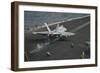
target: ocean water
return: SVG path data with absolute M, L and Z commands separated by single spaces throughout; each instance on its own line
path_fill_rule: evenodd
M 61 21 L 66 20 L 72 18 L 80 17 L 89 15 L 89 14 L 75 13 L 67 13 L 53 12 L 46 12 L 32 11 L 24 11 L 24 26 L 25 30 L 27 30 L 31 27 L 37 26 L 40 25 L 44 25 L 44 23 L 52 23 Z

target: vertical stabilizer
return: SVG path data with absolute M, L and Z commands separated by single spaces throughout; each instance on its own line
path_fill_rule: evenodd
M 44 23 L 47 28 L 47 29 L 50 33 L 51 31 L 48 25 L 46 24 L 48 23 Z
M 57 24 L 56 30 L 60 29 L 59 28 L 59 24 Z

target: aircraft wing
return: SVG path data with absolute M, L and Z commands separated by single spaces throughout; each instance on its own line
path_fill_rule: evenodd
M 75 35 L 75 33 L 69 32 L 62 32 L 64 33 L 60 33 L 64 36 L 71 36 Z
M 32 32 L 32 34 L 36 34 L 45 35 L 51 34 L 52 35 L 58 35 L 67 36 L 71 36 L 75 35 L 75 33 L 69 32 L 58 33 L 56 32 L 50 33 L 47 31 L 43 32 Z
M 43 35 L 48 34 L 50 33 L 46 31 L 44 32 L 32 32 L 32 34 L 45 34 Z
M 54 32 L 49 34 L 58 35 L 69 36 L 75 35 L 75 33 L 69 32 L 61 32 L 63 33 L 59 32 Z
M 56 35 L 60 35 L 60 33 L 56 33 L 56 32 L 51 33 L 47 31 L 43 32 L 32 32 L 32 34 L 42 34 L 40 35 L 45 34 L 43 35 L 47 34 L 47 35 L 49 34 L 53 35 L 51 34 Z

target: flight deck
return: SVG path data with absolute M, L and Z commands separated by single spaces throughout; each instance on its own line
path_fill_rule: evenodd
M 71 32 L 76 34 L 73 36 L 68 36 L 67 38 L 63 37 L 61 37 L 57 36 L 53 37 L 46 35 L 40 35 L 40 34 L 38 35 L 32 34 L 33 31 L 38 32 L 48 31 L 47 30 L 44 24 L 40 26 L 32 27 L 34 28 L 28 31 L 25 31 L 24 34 L 25 55 L 24 54 L 25 58 L 25 61 L 40 61 L 55 60 L 74 59 L 85 59 L 90 58 L 90 16 L 88 15 L 84 15 L 86 16 L 82 16 L 77 18 L 74 18 L 76 17 L 68 19 L 63 21 L 52 24 L 53 23 L 48 23 L 48 27 L 49 26 L 51 30 L 55 29 L 57 25 L 55 24 L 59 24 L 59 26 L 63 25 L 67 30 L 67 32 Z

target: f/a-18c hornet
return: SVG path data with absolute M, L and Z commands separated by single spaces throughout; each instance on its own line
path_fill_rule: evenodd
M 44 31 L 38 32 L 32 31 L 32 34 L 37 35 L 47 35 L 49 37 L 54 37 L 52 36 L 57 37 L 65 37 L 68 38 L 66 37 L 71 36 L 75 35 L 75 33 L 69 32 L 67 32 L 67 28 L 66 28 L 62 25 L 57 24 L 56 28 L 52 30 L 50 29 L 47 23 L 44 23 L 46 28 L 47 28 L 48 31 Z

